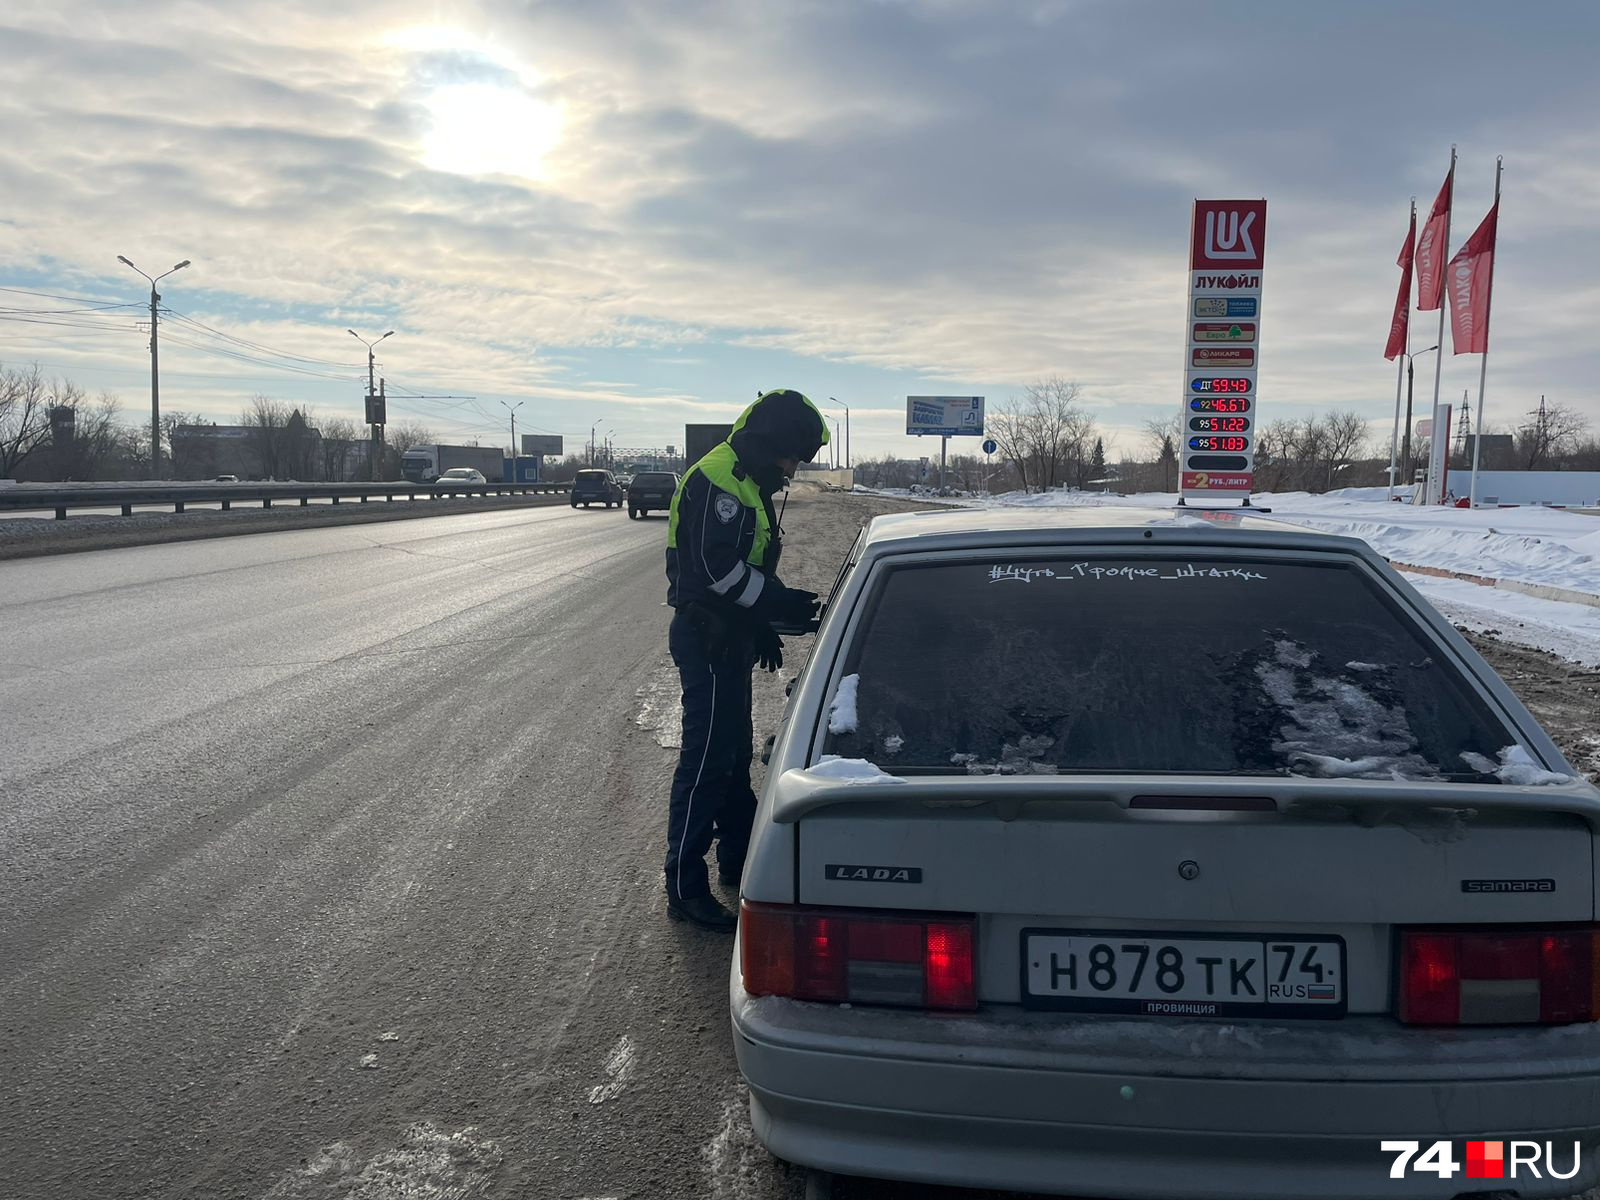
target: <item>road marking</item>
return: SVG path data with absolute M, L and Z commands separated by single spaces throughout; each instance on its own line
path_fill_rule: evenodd
M 589 1103 L 597 1105 L 613 1099 L 622 1092 L 631 1078 L 636 1066 L 637 1054 L 634 1043 L 629 1035 L 624 1034 L 618 1040 L 603 1063 L 603 1067 L 608 1077 L 608 1082 L 592 1087 L 588 1095 Z

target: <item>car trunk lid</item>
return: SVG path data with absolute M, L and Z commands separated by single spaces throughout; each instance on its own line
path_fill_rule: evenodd
M 1584 787 L 1451 786 L 1331 781 L 923 779 L 842 787 L 791 771 L 781 781 L 774 817 L 798 824 L 797 899 L 799 904 L 973 913 L 980 918 L 981 994 L 993 1002 L 1019 999 L 1026 931 L 1114 931 L 1186 937 L 1304 936 L 1348 957 L 1338 1000 L 1352 1011 L 1389 1010 L 1392 930 L 1398 925 L 1586 922 L 1594 918 L 1596 804 Z

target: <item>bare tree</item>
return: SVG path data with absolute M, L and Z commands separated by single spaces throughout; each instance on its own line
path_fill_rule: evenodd
M 273 480 L 285 474 L 285 433 L 291 413 L 290 406 L 257 393 L 247 405 L 241 417 L 241 424 L 246 430 L 247 441 L 257 461 L 260 475 Z
M 341 481 L 347 478 L 354 448 L 360 438 L 360 429 L 354 421 L 346 418 L 336 418 L 323 423 L 321 447 L 323 477 L 328 480 Z
M 1518 459 L 1526 464 L 1526 470 L 1559 469 L 1560 461 L 1577 450 L 1589 427 L 1589 420 L 1570 406 L 1560 403 L 1546 405 L 1542 396 L 1540 407 L 1529 414 L 1530 420 L 1516 430 L 1515 443 Z
M 1322 420 L 1324 429 L 1323 448 L 1326 470 L 1325 490 L 1333 490 L 1339 472 L 1361 456 L 1369 435 L 1367 422 L 1354 411 L 1335 411 L 1327 414 Z
M 50 388 L 36 364 L 27 370 L 0 367 L 0 477 L 11 478 L 19 465 L 50 439 L 51 431 L 49 418 Z
M 1002 456 L 1014 466 L 1025 490 L 1043 490 L 1068 481 L 1081 488 L 1089 476 L 1096 430 L 1094 419 L 1079 405 L 1080 390 L 1076 384 L 1058 377 L 1050 377 L 1030 385 L 991 416 L 985 427 L 997 443 Z
M 434 432 L 418 422 L 407 421 L 388 425 L 385 431 L 386 444 L 398 453 L 402 454 L 412 446 L 438 444 Z

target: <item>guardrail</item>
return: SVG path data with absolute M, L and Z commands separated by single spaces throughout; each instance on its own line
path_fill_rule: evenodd
M 70 509 L 119 507 L 122 516 L 131 516 L 135 506 L 171 505 L 173 513 L 183 513 L 188 505 L 219 503 L 224 512 L 236 504 L 259 504 L 263 508 L 298 502 L 298 507 L 307 507 L 313 499 L 329 499 L 334 506 L 343 501 L 366 503 L 378 498 L 390 502 L 403 498 L 410 501 L 462 496 L 495 496 L 563 493 L 570 490 L 570 483 L 413 483 L 405 480 L 389 482 L 301 484 L 295 483 L 138 485 L 127 487 L 18 487 L 0 489 L 0 511 L 24 511 L 53 509 L 56 520 L 65 520 Z

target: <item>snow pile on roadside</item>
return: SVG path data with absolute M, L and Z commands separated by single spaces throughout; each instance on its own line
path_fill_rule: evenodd
M 1386 557 L 1409 564 L 1556 586 L 1600 594 L 1600 520 L 1576 513 L 1534 506 L 1470 510 L 1445 507 L 1419 507 L 1388 502 L 1384 487 L 1345 489 L 1324 494 L 1303 493 L 1257 494 L 1252 501 L 1273 519 L 1365 540 Z M 1120 506 L 1172 510 L 1177 496 L 1169 493 L 1142 493 L 1125 496 L 1071 491 L 1011 493 L 990 497 L 915 497 L 929 502 L 964 507 L 1074 508 Z

